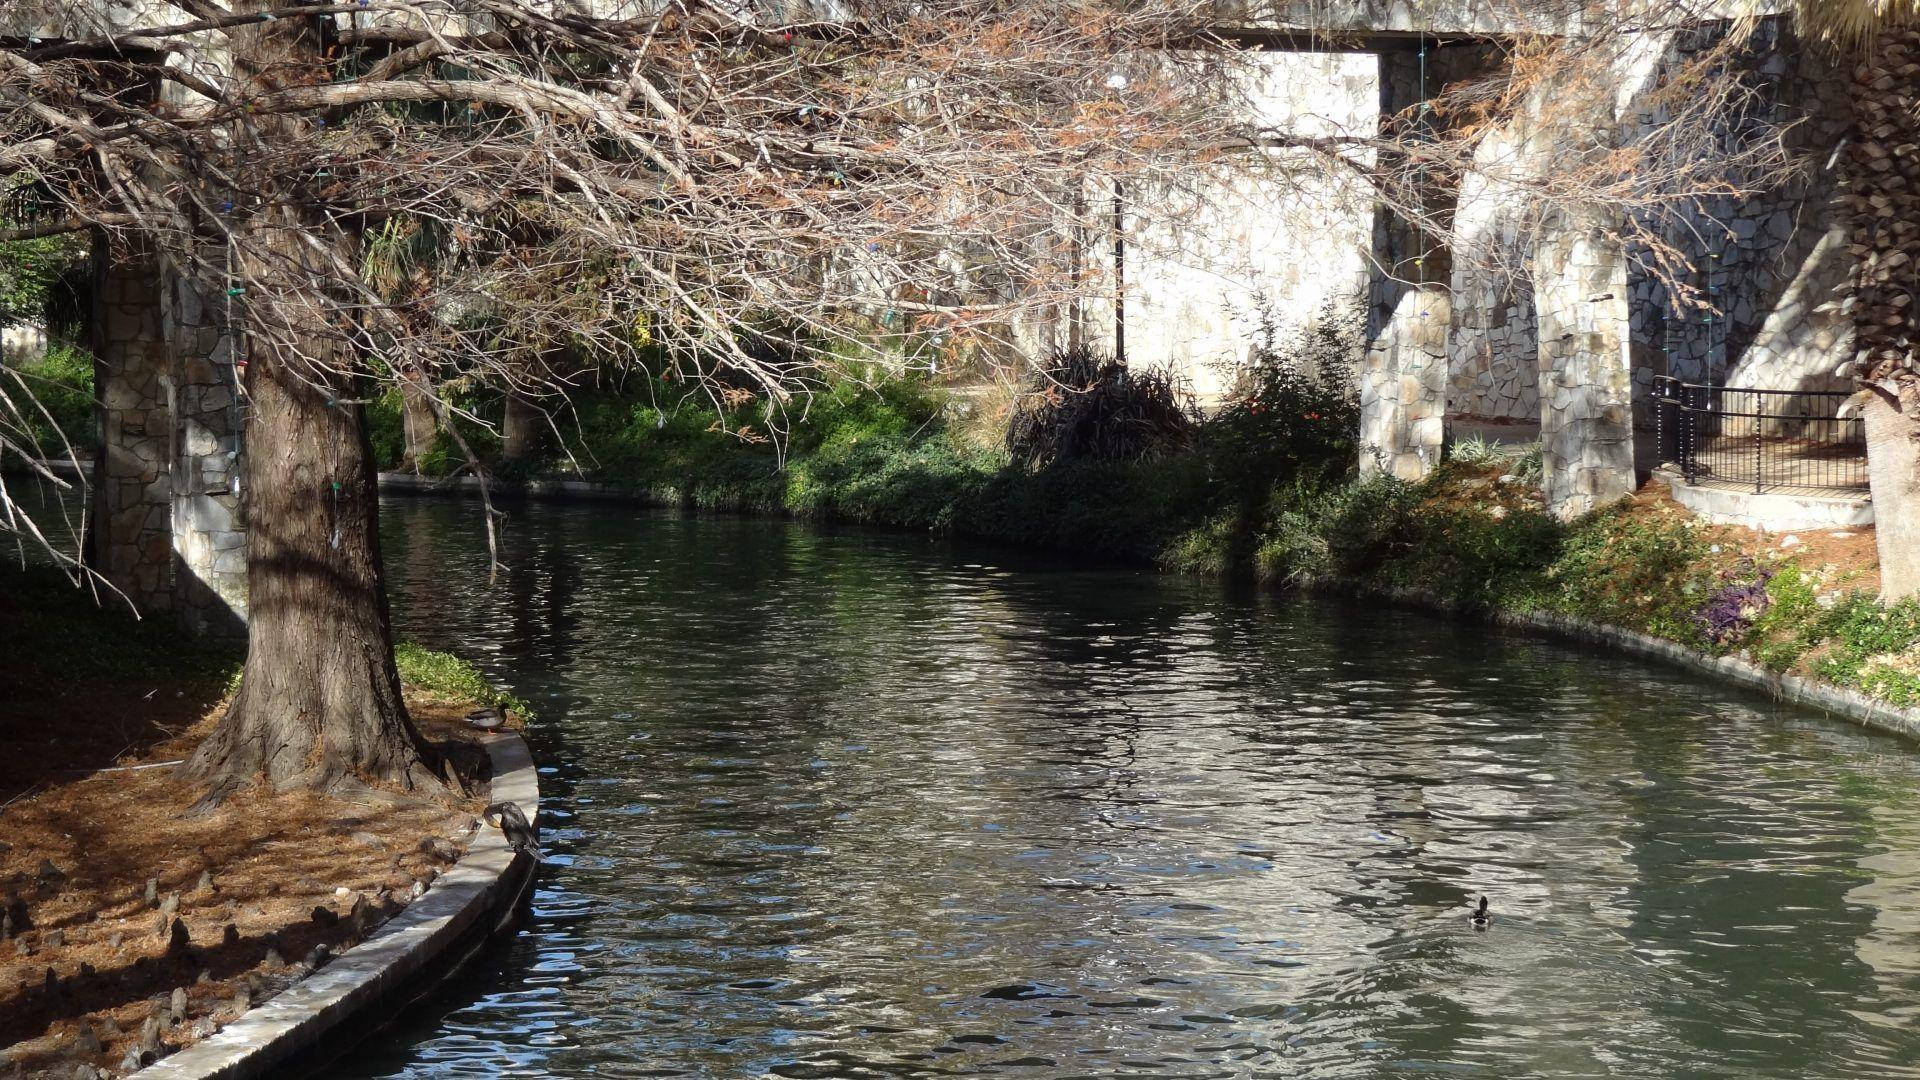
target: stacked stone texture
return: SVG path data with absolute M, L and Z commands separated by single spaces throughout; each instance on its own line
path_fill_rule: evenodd
M 1561 220 L 1541 243 L 1534 269 L 1540 340 L 1538 353 L 1544 498 L 1551 511 L 1564 518 L 1577 517 L 1632 493 L 1635 478 L 1632 414 L 1634 384 L 1631 353 L 1624 335 L 1630 323 L 1626 305 L 1628 260 L 1621 246 L 1611 238 L 1619 231 L 1615 221 L 1597 217 Z
M 1850 271 L 1845 216 L 1838 208 L 1831 154 L 1852 125 L 1851 106 L 1824 53 L 1805 48 L 1776 24 L 1768 23 L 1747 50 L 1742 75 L 1790 128 L 1789 138 L 1809 165 L 1781 185 L 1742 199 L 1725 199 L 1666 229 L 1663 241 L 1694 267 L 1687 278 L 1696 298 L 1691 303 L 1669 292 L 1651 270 L 1652 252 L 1629 248 L 1629 328 L 1634 362 L 1635 420 L 1647 427 L 1652 379 L 1662 373 L 1690 381 L 1786 390 L 1845 389 L 1832 372 L 1851 350 L 1852 322 L 1827 303 Z M 1455 321 L 1450 346 L 1449 410 L 1456 415 L 1494 419 L 1538 419 L 1542 413 L 1535 385 L 1539 334 L 1530 259 L 1505 216 L 1513 196 L 1482 184 L 1464 195 L 1453 244 L 1474 254 L 1454 271 Z M 1480 156 L 1511 169 L 1524 158 L 1527 132 L 1523 119 L 1488 134 Z M 1662 61 L 1656 85 L 1715 39 L 1704 35 L 1677 35 Z M 1629 122 L 1649 125 L 1665 120 L 1655 109 Z M 1723 137 L 1736 143 L 1744 134 L 1732 130 Z
M 94 499 L 93 565 L 144 613 L 171 611 L 193 632 L 233 633 L 242 629 L 246 600 L 245 534 L 239 478 L 242 462 L 243 419 L 235 391 L 234 349 L 223 310 L 205 302 L 183 276 L 164 275 L 143 258 L 124 256 L 112 261 L 104 256 L 97 278 L 96 346 L 102 440 Z
M 167 282 L 163 296 L 170 357 L 169 404 L 172 420 L 172 529 L 176 566 L 174 600 L 182 621 L 195 632 L 236 632 L 241 626 L 247 595 L 245 528 L 242 509 L 241 478 L 244 425 L 226 297 L 206 299 L 184 275 Z
M 172 478 L 168 451 L 172 420 L 166 393 L 168 359 L 158 306 L 153 301 L 154 268 L 142 261 L 105 262 L 97 269 L 94 353 L 98 359 L 101 441 L 94 496 L 93 561 L 96 568 L 143 612 L 172 608 L 171 545 Z

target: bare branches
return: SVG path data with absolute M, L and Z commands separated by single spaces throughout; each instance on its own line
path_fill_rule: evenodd
M 26 0 L 20 17 L 67 34 L 0 43 L 0 179 L 32 180 L 62 227 L 96 227 L 144 246 L 211 297 L 231 296 L 251 350 L 301 357 L 309 378 L 336 388 L 418 370 L 434 385 L 470 378 L 553 398 L 568 391 L 537 359 L 555 351 L 750 387 L 777 407 L 843 355 L 881 339 L 1005 350 L 1008 324 L 1110 288 L 1074 245 L 1107 227 L 1095 191 L 1120 181 L 1167 244 L 1211 240 L 1178 235 L 1181 215 L 1244 176 L 1280 194 L 1350 185 L 1436 238 L 1454 231 L 1456 202 L 1435 193 L 1470 188 L 1501 201 L 1508 243 L 1456 250 L 1456 263 L 1526 259 L 1528 235 L 1558 207 L 1606 206 L 1658 264 L 1675 258 L 1668 237 L 1702 201 L 1777 182 L 1791 164 L 1752 87 L 1729 74 L 1737 36 L 1674 61 L 1663 42 L 1713 13 L 1707 0 L 1624 0 L 1577 5 L 1579 36 L 1515 34 L 1485 44 L 1475 75 L 1439 79 L 1417 111 L 1345 128 L 1308 115 L 1263 118 L 1248 100 L 1259 28 L 1219 31 L 1206 0 L 869 3 L 819 10 L 694 2 L 398 0 L 308 5 L 180 0 L 177 15 L 107 27 L 90 0 Z M 1318 228 L 1308 211 L 1273 228 Z M 54 224 L 9 223 L 13 235 Z

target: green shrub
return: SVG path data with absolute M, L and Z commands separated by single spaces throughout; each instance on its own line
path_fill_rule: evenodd
M 1545 573 L 1554 585 L 1548 604 L 1563 612 L 1651 633 L 1700 648 L 1714 647 L 1694 617 L 1721 585 L 1717 575 L 1724 567 L 1692 518 L 1635 516 L 1626 504 L 1619 504 L 1583 519 L 1570 530 L 1557 558 Z
M 31 434 L 43 454 L 61 456 L 69 443 L 77 452 L 97 448 L 99 440 L 95 402 L 94 363 L 90 353 L 69 345 L 54 343 L 43 357 L 9 365 L 11 372 L 19 375 L 45 412 L 32 412 Z M 30 410 L 31 405 L 15 402 Z
M 365 418 L 376 466 L 380 471 L 396 470 L 403 463 L 405 448 L 402 394 L 398 387 L 390 388 L 366 405 Z
M 1224 501 L 1246 501 L 1266 494 L 1276 482 L 1332 486 L 1352 474 L 1358 455 L 1359 402 L 1352 373 L 1359 343 L 1330 316 L 1290 339 L 1280 340 L 1269 315 L 1263 313 L 1260 337 L 1245 366 L 1236 370 L 1236 383 L 1219 410 L 1202 425 L 1201 445 L 1212 461 L 1216 496 Z

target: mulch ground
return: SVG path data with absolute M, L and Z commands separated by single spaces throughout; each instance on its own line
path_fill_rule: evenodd
M 218 719 L 222 705 L 206 678 L 97 681 L 43 687 L 44 695 L 0 694 L 0 950 L 0 1075 L 73 1077 L 82 1063 L 110 1076 L 129 1072 L 141 1055 L 162 1056 L 204 1037 L 311 972 L 317 946 L 336 956 L 413 899 L 464 852 L 483 799 L 447 803 L 385 798 L 351 802 L 314 795 L 245 790 L 208 818 L 182 816 L 201 793 L 162 763 L 184 758 Z M 471 735 L 459 721 L 468 705 L 409 696 L 413 717 L 437 742 Z
M 1766 532 L 1738 526 L 1708 526 L 1709 535 L 1729 551 L 1753 558 L 1758 562 L 1790 562 L 1839 588 L 1879 594 L 1880 584 L 1877 539 L 1873 525 Z M 1691 513 L 1674 500 L 1667 485 L 1651 480 L 1630 498 L 1634 513 L 1684 515 Z

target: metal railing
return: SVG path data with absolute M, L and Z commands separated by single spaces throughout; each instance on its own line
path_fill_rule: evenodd
M 1662 462 L 1676 465 L 1689 484 L 1713 483 L 1752 489 L 1756 493 L 1773 492 L 1816 495 L 1866 495 L 1868 484 L 1864 425 L 1860 417 L 1840 415 L 1850 392 L 1773 390 L 1690 383 L 1670 377 L 1656 377 L 1653 388 L 1658 449 Z

